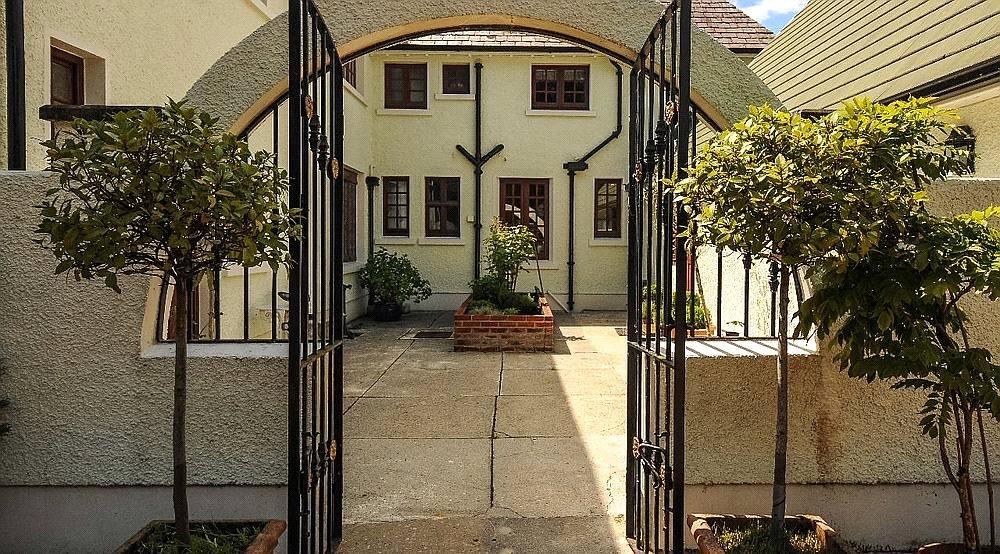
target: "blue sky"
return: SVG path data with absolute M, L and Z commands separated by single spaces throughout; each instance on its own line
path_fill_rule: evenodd
M 797 13 L 805 6 L 808 0 L 735 0 L 735 4 L 774 32 L 779 32 L 791 19 Z

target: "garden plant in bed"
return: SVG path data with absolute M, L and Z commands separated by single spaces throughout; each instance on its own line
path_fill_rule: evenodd
M 417 303 L 430 297 L 431 293 L 429 282 L 423 278 L 417 269 L 405 254 L 392 252 L 380 247 L 360 272 L 359 281 L 362 287 L 369 291 L 369 300 L 373 307 L 373 315 L 376 320 L 384 322 L 397 321 L 402 317 L 402 304 L 410 299 Z

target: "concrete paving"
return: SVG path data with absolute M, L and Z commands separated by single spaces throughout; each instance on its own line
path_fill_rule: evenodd
M 392 324 L 360 323 L 364 334 L 347 344 L 345 360 L 345 536 L 342 552 L 630 552 L 623 538 L 625 439 L 625 340 L 614 331 L 624 318 L 624 313 L 557 315 L 558 332 L 555 352 L 542 354 L 454 353 L 449 339 L 411 339 L 415 331 L 451 326 L 450 313 L 415 312 Z

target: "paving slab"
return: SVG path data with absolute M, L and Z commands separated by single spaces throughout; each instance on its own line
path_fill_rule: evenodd
M 353 439 L 346 443 L 344 455 L 345 489 L 345 520 L 350 523 L 403 520 L 417 518 L 436 518 L 460 515 L 468 516 L 485 514 L 490 505 L 490 441 L 486 439 L 396 439 L 391 440 Z
M 393 366 L 397 368 L 413 368 L 439 370 L 468 369 L 478 368 L 491 371 L 500 369 L 502 358 L 501 353 L 436 352 L 415 350 L 406 352 Z
M 495 397 L 365 398 L 358 400 L 345 416 L 344 429 L 347 438 L 489 438 L 491 434 Z
M 344 393 L 345 397 L 356 397 L 361 396 L 373 386 L 385 372 L 385 367 L 374 366 L 369 368 L 349 368 L 345 367 L 343 374 L 344 378 Z
M 610 435 L 622 433 L 625 428 L 626 412 L 626 395 L 563 395 L 501 396 L 498 400 L 496 422 L 496 437 L 574 437 L 588 435 Z
M 460 396 L 496 396 L 500 382 L 500 371 L 486 369 L 432 370 L 406 367 L 400 368 L 392 367 L 365 396 L 369 397 L 403 398 L 410 397 Z
M 396 522 L 369 523 L 345 525 L 344 540 L 337 552 L 348 554 L 358 552 L 393 553 L 472 553 L 489 552 L 489 546 L 482 543 L 489 520 L 482 518 L 455 517 L 443 519 L 426 519 Z
M 600 395 L 622 395 L 626 393 L 626 375 L 624 369 L 599 369 L 525 370 L 504 370 L 501 395 L 579 395 L 583 394 Z
M 411 352 L 453 352 L 454 345 L 452 339 L 414 339 L 408 351 Z
M 613 516 L 624 513 L 624 482 L 626 443 L 624 435 L 568 438 L 543 438 L 497 439 L 494 443 L 494 508 L 491 515 L 514 517 Z
M 505 353 L 503 359 L 504 369 L 521 370 L 583 369 L 604 369 L 611 368 L 625 364 L 625 359 L 603 353 L 584 353 L 575 354 L 523 353 Z
M 493 518 L 488 521 L 486 536 L 489 540 L 483 542 L 488 545 L 490 552 L 505 554 L 510 553 L 531 553 L 542 552 L 549 554 L 605 553 L 624 554 L 633 552 L 625 537 L 624 518 L 611 518 L 599 516 L 593 517 L 519 518 Z

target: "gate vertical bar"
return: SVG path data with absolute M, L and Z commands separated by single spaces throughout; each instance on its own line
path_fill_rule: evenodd
M 343 467 L 343 375 L 345 324 L 345 295 L 343 267 L 344 253 L 343 226 L 344 174 L 342 166 L 345 150 L 345 133 L 343 85 L 344 78 L 343 65 L 334 45 L 331 44 L 333 58 L 335 102 L 334 131 L 334 150 L 339 169 L 336 176 L 336 184 L 333 198 L 335 227 L 333 280 L 334 306 L 332 317 L 334 333 L 333 370 L 334 391 L 333 414 L 334 423 L 333 434 L 334 447 L 333 464 L 333 525 L 331 529 L 331 543 L 335 545 L 340 543 L 343 535 L 342 527 Z
M 677 554 L 683 554 L 685 522 L 685 429 L 686 373 L 686 346 L 687 324 L 684 310 L 680 310 L 674 346 L 673 423 L 673 490 L 672 499 L 673 531 L 672 550 Z M 686 177 L 689 160 L 688 136 L 692 127 L 691 116 L 691 53 L 692 23 L 691 0 L 679 0 L 679 62 L 676 72 L 679 76 L 678 137 L 677 171 L 679 179 Z M 685 306 L 687 290 L 687 271 L 677 271 L 677 305 Z M 682 233 L 687 229 L 688 217 L 684 210 L 679 210 L 677 217 L 678 232 Z M 679 248 L 677 254 L 679 268 L 687 268 L 687 253 L 685 248 Z
M 637 341 L 637 330 L 640 323 L 636 317 L 637 304 L 635 292 L 638 288 L 636 282 L 637 277 L 635 243 L 636 227 L 635 223 L 636 191 L 639 187 L 636 176 L 636 134 L 637 112 L 636 107 L 637 97 L 636 92 L 639 81 L 639 72 L 634 66 L 630 72 L 629 143 L 628 231 L 627 268 L 627 338 L 630 344 Z M 630 347 L 627 353 L 627 421 L 626 438 L 634 436 L 633 422 L 637 421 L 638 385 L 636 373 L 638 365 L 638 352 Z M 637 514 L 635 507 L 637 502 L 635 486 L 636 478 L 635 460 L 630 449 L 626 449 L 626 474 L 625 478 L 626 500 L 626 536 L 635 538 Z
M 287 512 L 288 531 L 287 536 L 288 553 L 297 553 L 301 551 L 300 537 L 299 494 L 302 485 L 299 465 L 301 444 L 300 413 L 300 383 L 299 378 L 301 354 L 300 298 L 301 260 L 302 254 L 300 241 L 293 236 L 289 245 L 291 260 L 289 271 L 289 309 L 288 332 L 289 337 L 288 374 L 288 436 L 287 463 L 288 467 Z M 302 86 L 302 50 L 301 46 L 302 4 L 295 0 L 289 3 L 289 157 L 289 202 L 292 209 L 300 208 L 301 186 L 301 159 L 299 155 L 301 148 L 303 91 Z

